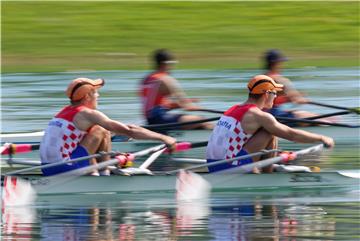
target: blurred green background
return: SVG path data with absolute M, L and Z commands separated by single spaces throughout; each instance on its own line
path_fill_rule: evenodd
M 279 48 L 292 60 L 287 63 L 287 67 L 322 66 L 336 67 L 359 66 L 359 1 L 333 2 L 86 2 L 4 1 L 2 5 L 2 72 L 40 72 L 86 70 L 146 69 L 150 67 L 149 54 L 154 50 L 160 48 L 169 48 L 180 60 L 178 68 L 210 69 L 251 68 L 258 68 L 262 66 L 260 58 L 264 51 L 270 48 Z

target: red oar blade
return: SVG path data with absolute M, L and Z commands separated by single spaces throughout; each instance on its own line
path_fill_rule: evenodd
M 176 199 L 179 201 L 190 201 L 198 199 L 205 199 L 209 197 L 211 190 L 211 184 L 198 174 L 188 171 L 181 170 L 178 174 L 177 176 L 176 185 Z
M 4 179 L 4 185 L 2 189 L 2 201 L 4 206 L 22 206 L 29 205 L 33 203 L 36 197 L 36 193 L 32 186 L 31 187 L 31 183 L 18 177 L 12 176 L 5 176 Z

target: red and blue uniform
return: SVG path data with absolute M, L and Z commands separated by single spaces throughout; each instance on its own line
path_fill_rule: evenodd
M 49 123 L 45 131 L 45 133 L 40 146 L 40 153 L 41 163 L 44 164 L 54 163 L 89 155 L 86 149 L 79 144 L 87 132 L 80 130 L 74 125 L 73 120 L 77 113 L 87 107 L 83 106 L 73 106 L 69 105 L 62 109 Z M 85 160 L 79 162 L 64 164 L 48 168 L 43 168 L 42 171 L 44 175 L 52 175 L 76 169 L 89 165 L 89 160 Z
M 143 113 L 147 120 L 148 124 L 159 124 L 174 123 L 178 122 L 181 115 L 179 114 L 172 114 L 168 113 L 171 109 L 171 102 L 168 98 L 168 96 L 161 93 L 160 90 L 161 80 L 162 80 L 168 77 L 168 73 L 164 72 L 154 72 L 149 75 L 145 77 L 141 84 L 140 89 L 140 95 L 142 99 Z
M 206 153 L 206 158 L 208 163 L 214 162 L 225 159 L 230 159 L 239 156 L 245 155 L 249 154 L 242 147 L 248 142 L 252 135 L 245 132 L 242 127 L 241 122 L 244 115 L 249 109 L 257 107 L 253 104 L 246 104 L 244 105 L 236 105 L 232 107 L 223 114 L 214 129 L 210 137 L 207 148 Z M 249 158 L 238 161 L 234 161 L 230 163 L 225 163 L 212 166 L 208 166 L 209 172 L 214 172 L 223 170 L 251 163 L 254 161 L 250 158 Z

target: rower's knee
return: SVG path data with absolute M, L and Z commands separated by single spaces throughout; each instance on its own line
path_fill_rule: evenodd
M 271 141 L 276 140 L 276 137 L 272 134 L 270 133 L 266 130 L 262 128 L 253 135 L 254 138 L 258 138 L 263 140 L 266 141 L 270 142 Z
M 89 131 L 88 134 L 96 138 L 103 139 L 109 139 L 111 138 L 111 134 L 110 131 L 109 131 L 102 127 L 98 125 L 94 125 Z
M 244 146 L 245 150 L 252 153 L 252 152 L 256 152 L 261 150 L 264 149 L 272 149 L 276 147 L 277 145 L 277 137 L 276 137 L 264 129 L 260 129 L 254 134 Z

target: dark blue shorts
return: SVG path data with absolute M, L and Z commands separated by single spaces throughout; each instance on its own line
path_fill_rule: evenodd
M 148 124 L 160 124 L 177 123 L 182 115 L 183 114 L 172 114 L 168 112 L 171 110 L 163 107 L 158 106 L 154 108 L 153 108 L 148 115 L 147 120 Z
M 87 160 L 84 160 L 72 163 L 68 163 L 59 165 L 52 167 L 46 168 L 42 168 L 42 173 L 46 176 L 54 175 L 57 174 L 70 171 L 84 167 L 89 166 L 90 164 L 89 159 L 85 159 Z M 83 147 L 83 146 L 79 145 L 77 147 L 72 153 L 70 157 L 72 159 L 83 157 L 89 155 L 88 151 Z M 47 164 L 48 163 L 43 163 L 43 165 Z
M 237 162 L 237 165 L 235 165 L 231 162 L 232 163 L 224 163 L 216 165 L 210 166 L 208 168 L 209 172 L 215 172 L 224 170 L 248 164 L 253 163 L 253 161 L 251 157 L 244 159 L 235 162 Z M 236 156 L 241 156 L 248 155 L 248 154 L 245 150 L 241 150 Z M 219 161 L 220 160 L 216 160 L 208 159 L 207 162 L 208 163 Z
M 293 112 L 284 110 L 280 107 L 274 107 L 268 111 L 271 114 L 275 117 L 282 117 L 291 118 L 295 118 L 295 114 L 294 116 Z

